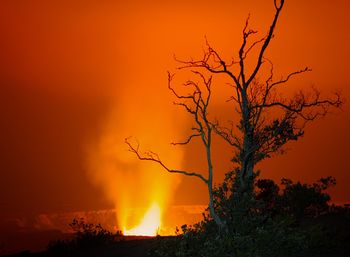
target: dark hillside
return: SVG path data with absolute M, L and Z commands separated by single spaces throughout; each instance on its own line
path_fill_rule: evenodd
M 100 246 L 92 248 L 86 249 L 82 249 L 70 253 L 68 252 L 53 252 L 47 251 L 38 253 L 22 252 L 17 254 L 2 256 L 5 257 L 67 257 L 83 256 L 88 257 L 144 257 L 148 256 L 148 252 L 154 247 L 155 247 L 160 238 L 138 237 L 126 237 L 121 240 L 110 245 L 106 246 Z

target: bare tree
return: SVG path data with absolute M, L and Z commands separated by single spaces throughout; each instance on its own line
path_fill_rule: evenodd
M 156 162 L 169 172 L 178 173 L 199 178 L 207 185 L 209 197 L 209 205 L 210 215 L 221 229 L 225 224 L 215 211 L 213 200 L 213 178 L 214 174 L 211 155 L 212 136 L 213 132 L 220 136 L 234 149 L 235 155 L 233 160 L 237 165 L 237 177 L 239 181 L 238 196 L 252 191 L 256 173 L 253 168 L 260 161 L 271 156 L 271 154 L 280 152 L 285 144 L 292 140 L 296 140 L 304 134 L 305 125 L 319 117 L 325 116 L 331 107 L 339 107 L 343 104 L 340 95 L 336 93 L 333 98 L 322 98 L 319 91 L 313 89 L 308 93 L 300 91 L 290 98 L 285 98 L 278 94 L 278 88 L 297 75 L 311 71 L 308 67 L 289 73 L 283 78 L 275 80 L 273 65 L 264 55 L 273 37 L 277 22 L 284 6 L 285 0 L 274 0 L 275 14 L 267 34 L 260 39 L 250 42 L 251 36 L 258 32 L 249 28 L 249 16 L 242 32 L 243 41 L 238 52 L 237 61 L 233 60 L 227 63 L 206 41 L 207 47 L 202 59 L 183 61 L 177 60 L 180 64 L 179 70 L 189 69 L 198 80 L 187 80 L 183 85 L 192 88 L 191 94 L 180 94 L 172 86 L 173 75 L 168 73 L 168 87 L 178 100 L 175 104 L 183 107 L 193 118 L 195 124 L 192 128 L 193 133 L 185 141 L 173 144 L 178 145 L 187 145 L 193 138 L 200 137 L 206 150 L 207 168 L 207 178 L 198 172 L 192 172 L 170 169 L 162 162 L 158 155 L 152 152 L 140 153 L 138 143 L 136 146 L 126 139 L 130 151 L 136 154 L 139 159 Z M 210 103 L 212 78 L 224 74 L 230 81 L 233 89 L 231 97 L 234 109 L 240 117 L 240 122 L 229 127 L 221 125 L 218 120 L 209 118 L 208 107 Z M 248 72 L 247 58 L 253 49 L 258 53 L 252 69 Z M 264 65 L 270 68 L 265 80 L 258 79 Z

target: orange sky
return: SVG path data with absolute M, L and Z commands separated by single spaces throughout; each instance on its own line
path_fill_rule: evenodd
M 273 14 L 273 0 L 224 1 L 124 1 L 14 1 L 0 1 L 0 154 L 0 218 L 4 218 L 42 213 L 112 208 L 112 204 L 100 184 L 96 188 L 89 175 L 88 159 L 91 153 L 91 147 L 97 144 L 106 131 L 107 124 L 113 124 L 113 130 L 109 126 L 108 133 L 114 132 L 122 138 L 132 135 L 141 138 L 147 133 L 166 131 L 163 140 L 173 133 L 178 137 L 184 134 L 189 123 L 171 104 L 171 96 L 166 87 L 166 70 L 174 70 L 173 53 L 181 58 L 201 56 L 205 35 L 213 46 L 227 58 L 236 54 L 241 40 L 241 31 L 247 14 L 251 12 L 251 25 L 264 34 Z M 315 0 L 301 1 L 289 0 L 286 4 L 267 55 L 274 62 L 277 76 L 308 66 L 314 71 L 291 82 L 290 90 L 315 86 L 327 94 L 341 88 L 344 98 L 349 99 L 350 19 L 348 12 L 350 5 L 348 0 L 323 1 Z M 306 136 L 295 144 L 288 146 L 292 149 L 285 155 L 265 161 L 261 166 L 263 176 L 278 179 L 285 177 L 311 182 L 322 176 L 334 175 L 338 182 L 337 187 L 331 191 L 335 202 L 350 201 L 348 154 L 350 123 L 349 107 L 347 103 L 342 111 L 315 122 L 306 132 Z M 192 178 L 186 178 L 181 181 L 173 195 L 172 204 L 204 204 L 208 201 L 204 185 Z M 219 141 L 214 157 L 219 179 L 228 170 L 230 155 Z M 182 166 L 190 168 L 203 166 L 196 144 L 183 151 Z M 153 142 L 157 150 L 157 137 Z

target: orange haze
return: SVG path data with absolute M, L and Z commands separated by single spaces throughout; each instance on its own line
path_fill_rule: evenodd
M 135 209 L 145 211 L 156 203 L 161 206 L 163 218 L 169 205 L 194 205 L 207 203 L 206 187 L 195 178 L 184 178 L 165 173 L 156 166 L 138 162 L 123 143 L 124 137 L 133 136 L 139 140 L 142 148 L 156 151 L 164 161 L 177 168 L 204 170 L 205 166 L 199 142 L 187 147 L 173 147 L 168 143 L 185 138 L 190 124 L 185 113 L 172 105 L 172 97 L 167 88 L 166 70 L 175 71 L 174 53 L 179 59 L 201 57 L 206 35 L 211 44 L 225 59 L 235 55 L 241 41 L 241 33 L 247 14 L 251 14 L 251 26 L 265 34 L 273 14 L 273 0 L 234 1 L 230 0 L 156 1 L 20 1 L 3 0 L 0 4 L 0 167 L 0 226 L 8 224 L 16 217 L 25 217 L 30 221 L 36 214 L 117 208 L 118 227 L 125 226 L 126 231 L 139 222 L 143 214 L 135 214 Z M 276 77 L 307 66 L 314 70 L 290 82 L 287 92 L 316 85 L 326 95 L 340 88 L 345 98 L 349 99 L 350 19 L 350 2 L 346 0 L 324 1 L 287 1 L 267 56 L 274 62 Z M 344 109 L 314 123 L 307 129 L 305 137 L 298 142 L 289 146 L 291 150 L 285 155 L 276 157 L 261 164 L 262 176 L 277 179 L 284 177 L 311 182 L 322 176 L 333 175 L 339 183 L 331 192 L 334 202 L 350 202 L 348 154 L 350 142 L 350 113 L 346 103 Z M 225 172 L 230 168 L 230 150 L 219 140 L 215 140 L 214 167 L 217 171 L 216 182 L 220 182 Z M 213 112 L 220 115 L 227 106 L 224 100 L 225 83 L 215 84 L 216 100 Z

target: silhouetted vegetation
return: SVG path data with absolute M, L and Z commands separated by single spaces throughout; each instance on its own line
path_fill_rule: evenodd
M 253 193 L 243 198 L 235 196 L 237 181 L 236 172 L 229 172 L 223 183 L 215 188 L 214 193 L 215 210 L 226 225 L 227 230 L 221 230 L 209 214 L 208 210 L 203 215 L 203 220 L 191 226 L 183 225 L 175 237 L 162 237 L 158 236 L 154 238 L 140 237 L 123 237 L 120 232 L 112 233 L 106 230 L 100 225 L 90 224 L 81 219 L 74 219 L 70 225 L 74 232 L 72 239 L 54 241 L 50 243 L 46 252 L 38 253 L 23 252 L 12 256 L 53 257 L 80 257 L 114 257 L 118 256 L 133 257 L 273 257 L 344 257 L 349 256 L 350 248 L 350 210 L 348 206 L 336 206 L 329 203 L 330 197 L 326 191 L 330 186 L 335 185 L 335 179 L 331 177 L 321 179 L 315 183 L 311 184 L 296 182 L 283 178 L 279 187 L 274 181 L 267 179 L 256 179 Z
M 318 182 L 311 184 L 296 182 L 282 178 L 282 190 L 273 180 L 261 179 L 256 181 L 253 193 L 242 198 L 236 196 L 237 177 L 234 176 L 235 172 L 231 172 L 226 175 L 225 181 L 215 189 L 215 209 L 225 223 L 227 230 L 221 231 L 210 216 L 205 213 L 203 221 L 192 226 L 182 226 L 181 231 L 177 237 L 160 241 L 158 246 L 152 252 L 152 256 L 156 257 L 185 256 L 219 257 L 231 256 L 244 257 L 317 256 L 347 256 L 350 251 L 350 208 L 329 205 L 330 196 L 324 191 L 336 183 L 333 177 L 321 178 Z
M 160 237 L 130 241 L 125 240 L 120 231 L 114 234 L 106 230 L 102 226 L 86 223 L 81 219 L 74 219 L 70 226 L 75 233 L 73 239 L 51 242 L 48 247 L 47 256 L 140 256 L 163 257 L 224 257 L 228 256 L 241 257 L 294 257 L 298 256 L 309 257 L 346 257 L 350 251 L 350 209 L 346 206 L 337 206 L 330 204 L 330 195 L 325 191 L 336 184 L 336 180 L 332 177 L 321 178 L 317 182 L 310 184 L 293 181 L 289 179 L 282 179 L 279 185 L 272 180 L 255 178 L 254 189 L 251 194 L 237 195 L 238 180 L 237 171 L 233 171 L 226 174 L 223 183 L 213 189 L 215 211 L 226 226 L 224 230 L 217 226 L 208 209 L 203 215 L 203 220 L 191 226 L 183 225 L 175 237 Z
M 116 232 L 117 233 L 113 233 L 105 229 L 99 224 L 95 224 L 87 223 L 82 219 L 73 219 L 72 223 L 69 224 L 74 233 L 74 237 L 71 239 L 54 241 L 49 243 L 48 248 L 48 252 L 62 256 L 76 256 L 79 254 L 83 254 L 89 251 L 103 247 L 112 245 L 116 242 L 121 240 L 122 236 L 121 230 Z

